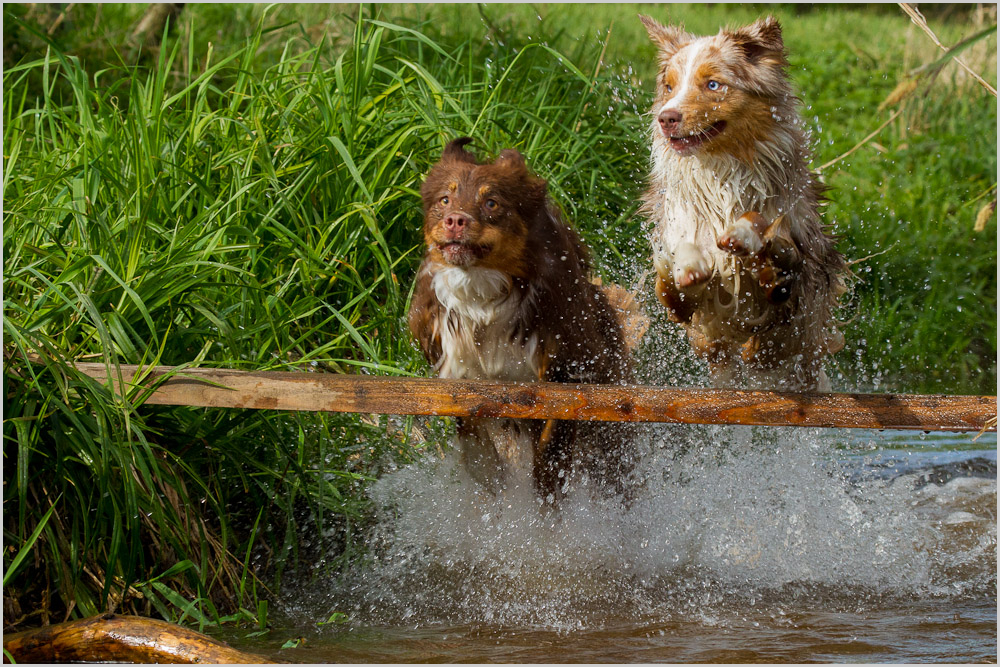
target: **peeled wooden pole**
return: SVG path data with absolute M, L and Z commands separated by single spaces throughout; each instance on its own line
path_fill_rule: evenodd
M 148 664 L 157 663 L 189 664 L 196 663 L 225 664 L 252 664 L 273 662 L 263 656 L 242 652 L 202 634 L 177 625 L 149 618 L 107 614 L 99 616 L 27 630 L 4 636 L 4 649 L 18 663 L 115 662 Z
M 141 369 L 131 364 L 111 368 L 116 392 L 134 395 L 145 387 L 156 386 L 145 402 L 150 404 L 263 409 L 479 417 L 786 426 L 953 431 L 996 431 L 996 396 L 804 393 L 661 387 L 630 385 L 589 385 L 398 378 L 306 372 L 251 372 L 228 369 L 183 369 L 158 366 Z M 93 363 L 76 363 L 77 369 L 105 383 L 109 367 Z

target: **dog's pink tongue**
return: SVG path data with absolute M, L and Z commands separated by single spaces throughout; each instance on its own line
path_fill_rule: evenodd
M 726 121 L 718 121 L 706 129 L 696 134 L 680 137 L 669 137 L 670 145 L 679 153 L 683 154 L 693 151 L 706 141 L 718 136 L 725 129 L 726 125 Z

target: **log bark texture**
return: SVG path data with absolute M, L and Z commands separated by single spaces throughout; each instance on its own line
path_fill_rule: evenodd
M 93 363 L 76 363 L 78 370 L 105 383 L 110 373 L 115 391 L 134 399 L 145 393 L 144 403 L 211 407 L 476 417 L 786 426 L 953 431 L 996 431 L 996 396 L 804 393 L 660 387 L 629 385 L 587 385 L 399 378 L 304 372 L 251 372 L 228 369 L 179 369 L 168 367 L 107 366 Z
M 148 664 L 160 663 L 189 664 L 199 663 L 222 664 L 273 663 L 265 657 L 236 650 L 203 634 L 163 621 L 141 617 L 106 614 L 81 620 L 46 626 L 4 636 L 4 649 L 18 663 L 117 662 Z

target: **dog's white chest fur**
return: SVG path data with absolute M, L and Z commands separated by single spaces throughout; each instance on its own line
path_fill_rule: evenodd
M 729 155 L 707 155 L 681 156 L 667 145 L 660 131 L 653 132 L 653 179 L 658 185 L 653 216 L 655 228 L 652 240 L 654 259 L 659 271 L 671 271 L 674 266 L 696 266 L 714 276 L 705 286 L 704 304 L 700 309 L 700 326 L 710 339 L 729 338 L 742 341 L 748 332 L 775 315 L 776 309 L 759 295 L 748 299 L 745 292 L 756 289 L 755 281 L 737 257 L 719 248 L 717 241 L 736 220 L 749 211 L 760 213 L 766 220 L 774 220 L 780 215 L 789 214 L 793 225 L 801 215 L 800 209 L 805 200 L 794 192 L 802 181 L 793 174 L 790 161 L 780 157 L 791 153 L 788 138 L 781 136 L 773 138 L 771 143 L 758 142 L 757 159 L 751 166 Z M 691 243 L 698 248 L 698 256 L 691 258 Z
M 653 159 L 655 181 L 659 184 L 662 207 L 656 219 L 656 228 L 653 241 L 655 252 L 666 254 L 668 262 L 679 245 L 685 242 L 698 246 L 713 262 L 715 271 L 725 278 L 731 275 L 735 265 L 732 256 L 717 248 L 716 241 L 728 227 L 747 211 L 757 211 L 770 220 L 781 213 L 777 197 L 769 196 L 765 175 L 733 158 L 702 156 L 682 157 L 674 154 L 661 138 L 654 135 Z
M 514 381 L 538 381 L 538 371 L 536 355 L 538 344 L 537 335 L 531 335 L 523 342 L 515 336 L 516 316 L 522 295 L 504 273 L 493 269 L 448 267 L 435 272 L 431 285 L 444 309 L 444 316 L 438 324 L 442 350 L 436 369 L 440 377 L 454 379 L 492 379 Z

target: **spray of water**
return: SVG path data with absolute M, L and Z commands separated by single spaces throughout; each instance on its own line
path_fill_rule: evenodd
M 377 624 L 475 624 L 537 626 L 569 630 L 627 620 L 710 617 L 727 609 L 798 599 L 850 606 L 888 596 L 963 595 L 995 588 L 996 526 L 987 522 L 959 547 L 945 524 L 948 517 L 935 509 L 941 506 L 942 487 L 927 485 L 917 491 L 913 479 L 892 479 L 846 470 L 833 454 L 833 442 L 817 432 L 747 428 L 659 426 L 646 430 L 640 465 L 641 486 L 630 504 L 595 492 L 584 482 L 571 491 L 556 510 L 542 504 L 529 487 L 491 495 L 471 480 L 453 455 L 427 460 L 384 477 L 372 489 L 380 517 L 370 539 L 371 554 L 336 583 L 330 599 L 356 619 Z M 995 499 L 996 480 L 982 480 L 972 494 Z
M 922 484 L 919 472 L 886 474 L 881 440 L 861 445 L 843 432 L 772 428 L 654 425 L 641 430 L 636 469 L 640 483 L 629 504 L 578 483 L 555 509 L 542 503 L 529 484 L 493 495 L 471 479 L 453 452 L 429 455 L 423 461 L 382 476 L 370 489 L 377 513 L 365 555 L 306 603 L 313 615 L 318 607 L 347 614 L 356 623 L 380 626 L 481 625 L 493 627 L 536 627 L 563 631 L 694 619 L 710 625 L 726 624 L 743 610 L 755 608 L 776 618 L 806 608 L 858 610 L 866 605 L 931 596 L 987 598 L 996 594 L 996 475 Z M 654 321 L 636 356 L 638 383 L 677 386 L 706 384 L 707 367 L 691 353 L 683 332 L 667 323 L 662 308 L 651 302 L 646 309 Z M 649 296 L 651 289 L 641 289 L 643 264 L 626 267 L 623 283 Z

